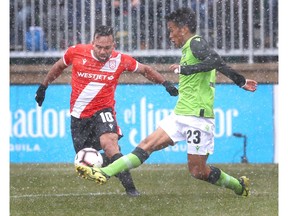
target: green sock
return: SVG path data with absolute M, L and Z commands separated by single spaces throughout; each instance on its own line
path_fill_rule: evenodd
M 220 186 L 234 190 L 236 194 L 240 194 L 242 191 L 242 186 L 237 179 L 227 174 L 221 170 L 221 174 L 219 178 L 215 184 L 216 185 Z
M 131 154 L 125 155 L 115 161 L 109 165 L 103 168 L 101 168 L 101 171 L 105 173 L 106 175 L 110 176 L 114 176 L 123 171 L 129 170 L 133 168 L 135 168 L 141 165 L 142 164 L 139 158 L 134 154 L 130 153 Z

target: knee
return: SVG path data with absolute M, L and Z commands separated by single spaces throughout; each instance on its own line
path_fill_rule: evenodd
M 105 133 L 100 136 L 100 141 L 101 145 L 118 145 L 118 134 L 114 133 Z
M 100 143 L 101 147 L 109 159 L 111 159 L 112 156 L 118 153 L 120 153 L 120 147 L 119 149 L 117 134 L 115 134 L 115 136 L 112 134 L 105 134 L 107 135 L 102 135 L 100 138 Z
M 206 172 L 206 169 L 204 169 L 198 166 L 195 166 L 190 169 L 190 173 L 192 177 L 200 180 L 205 180 L 209 177 L 208 176 Z

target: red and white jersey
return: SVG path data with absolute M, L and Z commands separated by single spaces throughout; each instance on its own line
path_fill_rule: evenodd
M 69 47 L 63 57 L 63 61 L 67 66 L 72 65 L 72 70 L 71 83 L 72 89 L 70 101 L 70 111 L 71 115 L 77 118 L 83 118 L 92 116 L 96 112 L 104 108 L 110 108 L 114 109 L 115 102 L 114 95 L 120 75 L 125 71 L 135 72 L 138 67 L 138 62 L 133 58 L 125 54 L 113 51 L 109 59 L 105 62 L 99 62 L 93 53 L 93 48 L 92 44 L 80 44 L 78 45 Z

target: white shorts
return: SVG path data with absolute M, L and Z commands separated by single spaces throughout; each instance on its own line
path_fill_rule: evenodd
M 202 155 L 213 154 L 214 150 L 214 137 L 215 123 L 214 119 L 210 118 L 197 117 L 193 116 L 184 116 L 176 115 L 173 111 L 169 116 L 165 117 L 162 121 L 159 122 L 159 126 L 167 133 L 174 143 L 181 141 L 186 140 L 187 146 L 187 153 L 190 154 Z

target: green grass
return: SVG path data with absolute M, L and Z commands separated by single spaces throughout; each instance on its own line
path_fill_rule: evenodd
M 102 186 L 90 181 L 78 177 L 72 164 L 10 164 L 10 215 L 13 216 L 78 216 L 82 215 L 89 216 L 139 215 L 148 216 L 181 216 L 192 215 L 209 216 L 213 215 L 220 216 L 241 216 L 245 215 L 258 216 L 256 215 L 271 216 L 278 215 L 278 165 L 272 164 L 236 164 L 230 165 L 219 164 L 215 165 L 231 175 L 237 177 L 244 175 L 248 176 L 251 181 L 251 196 L 246 198 L 235 195 L 233 191 L 215 186 L 192 178 L 188 173 L 186 165 L 144 165 L 131 171 L 136 185 L 142 196 L 135 198 L 131 198 L 126 195 L 122 186 L 117 178 L 111 178 L 108 183 Z

